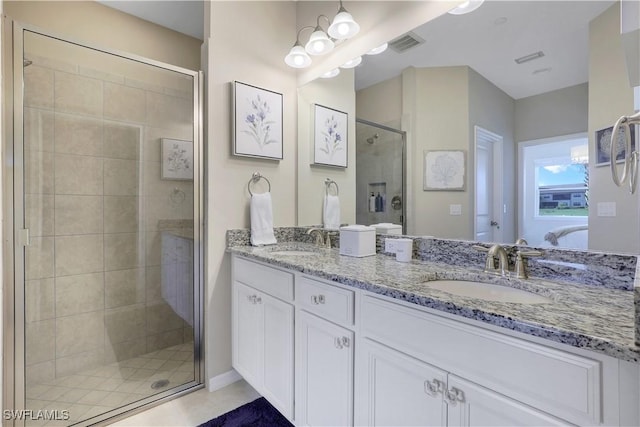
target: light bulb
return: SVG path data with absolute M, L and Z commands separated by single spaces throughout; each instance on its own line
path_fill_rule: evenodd
M 385 51 L 388 47 L 388 43 L 385 43 L 381 45 L 375 48 L 374 48 L 367 52 L 367 55 L 376 55 L 381 53 Z
M 324 47 L 324 43 L 320 41 L 315 41 L 313 44 L 313 50 L 318 53 L 322 51 Z
M 349 25 L 345 23 L 340 23 L 338 26 L 337 30 L 340 35 L 343 36 L 347 35 L 349 32 Z
M 360 64 L 362 61 L 362 56 L 361 58 L 360 56 L 348 61 L 341 66 L 339 67 L 344 68 L 353 68 Z
M 300 55 L 296 55 L 293 60 L 293 61 L 296 66 L 299 66 L 303 65 L 304 61 L 304 58 Z
M 458 15 L 469 13 L 475 10 L 481 6 L 484 0 L 468 0 L 463 3 L 448 12 L 449 14 Z

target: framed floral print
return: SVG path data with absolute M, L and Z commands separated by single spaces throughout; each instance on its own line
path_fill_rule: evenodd
M 233 85 L 233 154 L 237 156 L 244 156 L 277 160 L 283 160 L 283 95 L 279 93 L 240 82 L 234 80 Z
M 314 155 L 313 164 L 347 168 L 348 139 L 347 137 L 348 127 L 348 114 L 322 105 L 314 104 Z
M 175 139 L 161 138 L 161 155 L 162 163 L 161 178 L 173 180 L 193 180 L 194 171 L 193 166 L 194 157 L 192 141 L 179 140 Z

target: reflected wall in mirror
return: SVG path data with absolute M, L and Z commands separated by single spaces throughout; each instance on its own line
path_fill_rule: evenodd
M 608 168 L 595 167 L 595 131 L 612 125 L 619 116 L 633 113 L 634 99 L 620 34 L 620 3 L 615 1 L 488 1 L 468 16 L 443 15 L 417 28 L 406 28 L 424 42 L 404 52 L 391 49 L 377 56 L 366 56 L 360 66 L 355 69 L 356 117 L 407 131 L 406 205 L 407 234 L 474 240 L 479 192 L 476 186 L 477 170 L 482 170 L 482 159 L 476 154 L 482 142 L 475 136 L 477 125 L 502 139 L 502 149 L 495 151 L 491 170 L 496 194 L 502 194 L 501 200 L 494 200 L 493 224 L 500 229 L 503 242 L 512 242 L 523 236 L 534 246 L 567 247 L 634 253 L 640 252 L 639 198 L 613 186 Z M 525 173 L 518 167 L 521 157 L 518 146 L 542 144 L 577 136 L 588 139 L 588 190 L 580 189 L 577 193 L 587 194 L 586 214 L 579 220 L 588 223 L 586 237 L 578 243 L 568 242 L 564 234 L 555 242 L 543 239 L 549 232 L 564 226 L 574 227 L 576 219 L 556 210 L 559 215 L 536 215 L 526 219 L 522 207 L 525 202 L 522 190 L 526 184 Z M 466 150 L 468 175 L 465 192 L 426 192 L 422 190 L 423 169 L 422 152 L 441 149 Z M 543 195 L 540 186 L 584 184 L 584 179 L 574 177 L 581 182 L 564 182 L 557 173 L 550 182 L 540 182 L 526 201 L 540 206 Z M 559 169 L 576 166 L 570 147 L 556 158 Z M 534 221 L 537 231 L 525 236 L 525 221 Z M 310 223 L 299 216 L 299 224 Z M 615 216 L 611 216 L 611 207 L 615 207 Z M 559 200 L 556 206 L 567 207 Z

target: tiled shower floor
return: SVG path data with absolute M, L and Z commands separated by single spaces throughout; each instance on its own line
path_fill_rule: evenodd
M 65 421 L 30 421 L 25 425 L 50 426 L 65 426 L 81 421 L 190 381 L 194 379 L 193 343 L 184 343 L 126 360 L 81 372 L 77 374 L 53 380 L 48 382 L 27 387 L 27 409 L 35 411 L 41 410 L 58 411 L 69 410 L 70 420 Z M 152 383 L 162 379 L 170 380 L 167 385 L 159 389 L 152 389 Z

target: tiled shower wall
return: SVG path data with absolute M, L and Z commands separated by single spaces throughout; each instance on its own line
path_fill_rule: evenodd
M 25 169 L 25 219 L 32 241 L 26 250 L 26 349 L 27 385 L 71 374 L 91 367 L 125 359 L 166 347 L 193 340 L 192 328 L 167 303 L 170 293 L 162 290 L 162 266 L 160 221 L 180 226 L 193 220 L 193 182 L 161 180 L 161 138 L 192 140 L 193 104 L 189 83 L 185 81 L 181 89 L 164 87 L 41 57 L 28 57 L 34 63 L 24 69 L 25 87 L 24 113 Z

